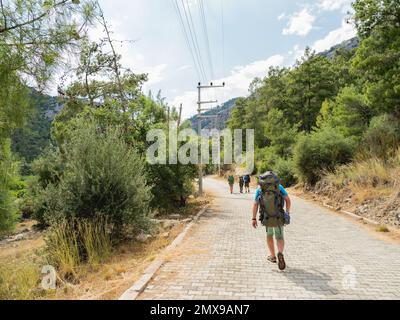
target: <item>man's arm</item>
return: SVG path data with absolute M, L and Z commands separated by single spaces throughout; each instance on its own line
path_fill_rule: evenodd
M 289 196 L 287 196 L 284 198 L 286 210 L 289 214 L 290 213 L 291 207 L 291 200 Z
M 253 209 L 252 226 L 255 228 L 257 228 L 257 214 L 259 206 L 260 205 L 256 202 L 255 201 L 253 205 Z

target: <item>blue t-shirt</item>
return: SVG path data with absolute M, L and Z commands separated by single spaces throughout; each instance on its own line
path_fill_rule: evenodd
M 279 185 L 279 187 L 281 194 L 283 197 L 284 198 L 288 196 L 288 193 L 287 192 L 282 185 Z M 260 196 L 261 190 L 260 188 L 257 188 L 255 195 L 255 201 L 258 202 Z

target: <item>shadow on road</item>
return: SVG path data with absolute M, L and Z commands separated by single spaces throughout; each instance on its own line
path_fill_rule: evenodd
M 288 267 L 282 274 L 298 286 L 302 287 L 308 291 L 327 296 L 332 295 L 336 295 L 340 292 L 335 288 L 329 285 L 328 282 L 332 280 L 332 277 L 327 274 L 317 270 L 307 271 L 303 269 L 297 268 L 292 268 Z

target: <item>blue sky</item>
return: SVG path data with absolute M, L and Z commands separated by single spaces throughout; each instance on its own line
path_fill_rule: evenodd
M 345 19 L 351 9 L 350 0 L 273 0 L 203 0 L 214 78 L 207 57 L 207 47 L 200 17 L 200 0 L 176 0 L 181 13 L 184 17 L 184 3 L 187 14 L 191 13 L 200 53 L 206 75 L 206 81 L 226 82 L 226 89 L 210 90 L 204 93 L 204 99 L 217 99 L 221 102 L 233 97 L 246 95 L 251 81 L 256 77 L 263 77 L 271 65 L 291 66 L 303 52 L 306 46 L 310 46 L 317 51 L 322 51 L 355 35 L 353 26 L 346 24 Z M 149 74 L 149 80 L 143 90 L 156 92 L 160 89 L 170 104 L 177 105 L 183 102 L 183 116 L 187 117 L 195 114 L 197 97 L 196 87 L 199 77 L 192 57 L 186 43 L 173 0 L 100 0 L 106 17 L 114 32 L 114 38 L 118 40 L 135 40 L 135 43 L 127 43 L 118 47 L 118 51 L 123 55 L 123 63 L 127 65 L 135 72 L 144 72 Z M 93 31 L 93 37 L 100 35 L 102 30 L 98 29 Z

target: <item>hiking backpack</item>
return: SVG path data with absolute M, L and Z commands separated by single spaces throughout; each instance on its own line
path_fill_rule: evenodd
M 279 188 L 280 184 L 280 181 L 276 174 L 270 171 L 269 171 L 259 177 L 260 192 L 260 196 L 258 200 L 260 205 L 260 220 L 263 225 L 266 225 L 267 220 L 270 218 L 277 218 L 281 221 L 284 213 L 284 200 Z

